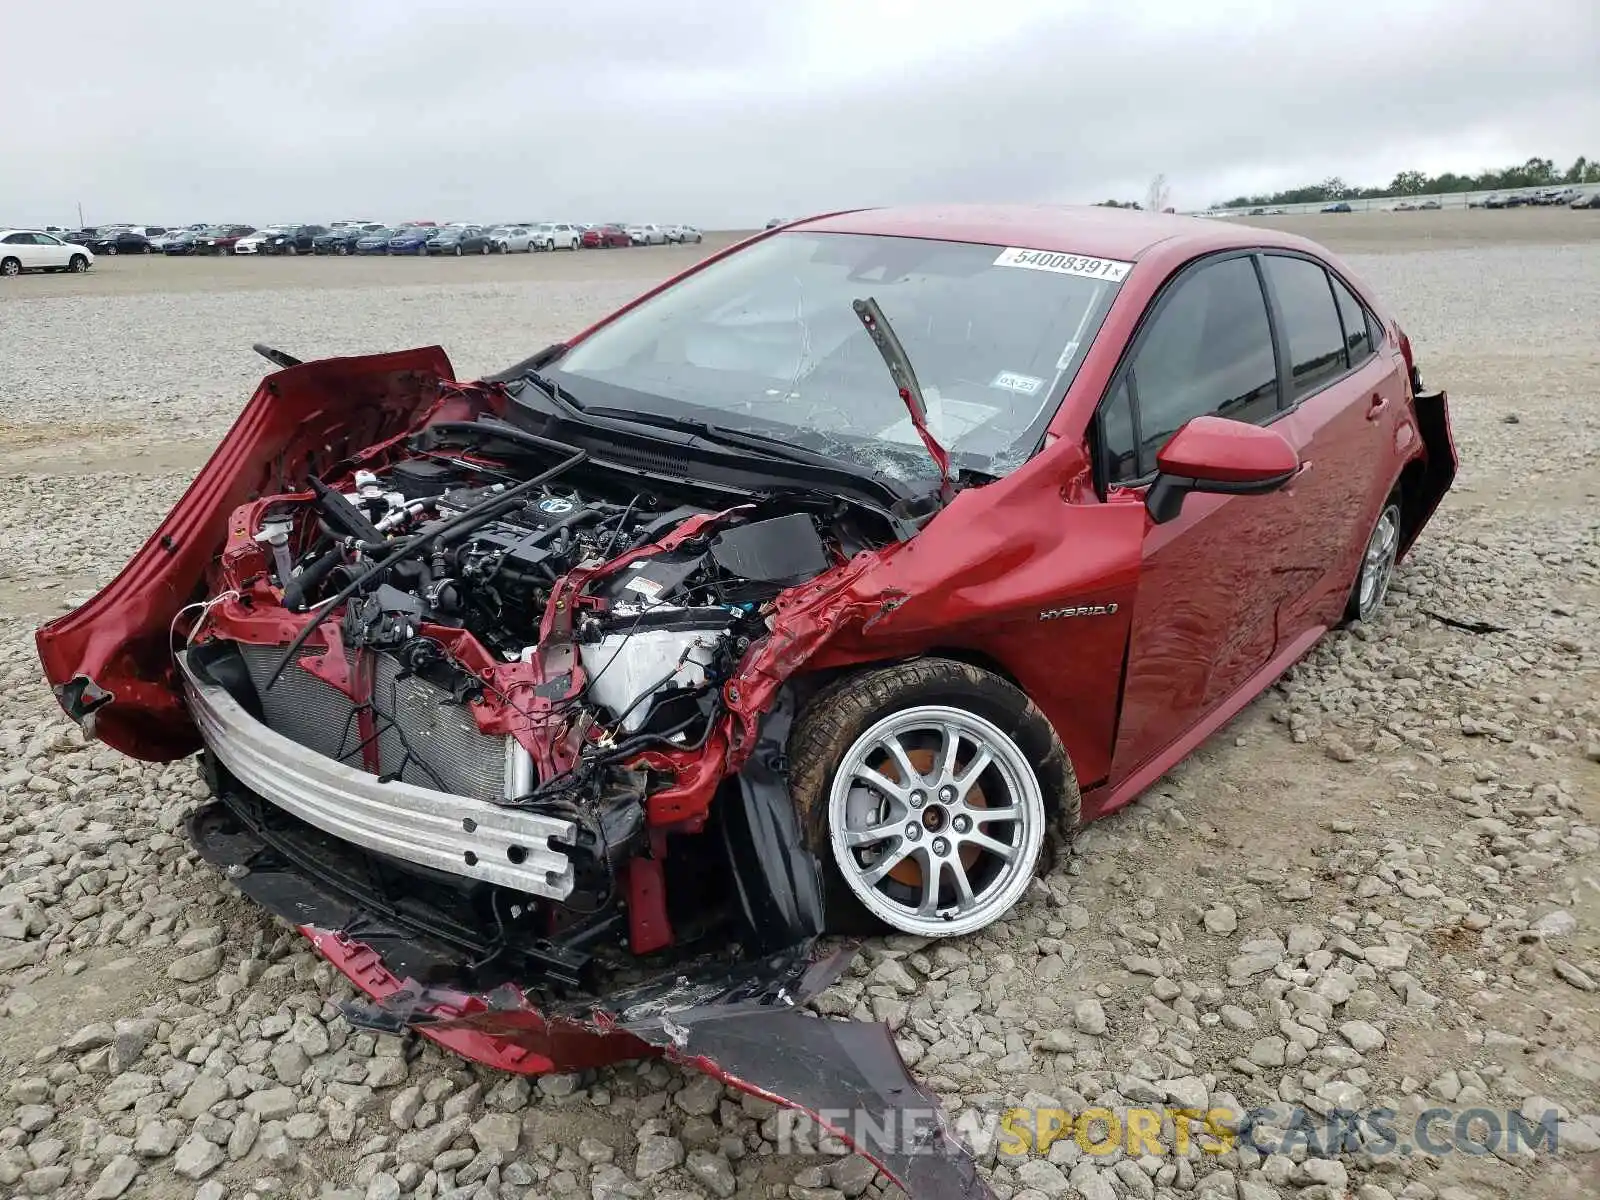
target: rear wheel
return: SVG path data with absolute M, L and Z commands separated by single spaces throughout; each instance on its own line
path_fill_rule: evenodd
M 1346 607 L 1345 617 L 1347 621 L 1371 621 L 1385 600 L 1397 557 L 1402 526 L 1400 497 L 1397 490 L 1387 499 L 1364 549 L 1357 577 Z
M 1052 826 L 1068 835 L 1079 819 L 1080 801 L 1075 776 L 1053 729 L 1024 693 L 996 675 L 951 659 L 924 659 L 847 677 L 814 697 L 796 724 L 789 746 L 790 784 L 808 845 L 823 863 L 830 931 L 856 934 L 886 927 L 915 935 L 938 937 L 971 933 L 1000 919 L 1018 903 L 1039 867 Z
M 119 251 L 118 247 L 114 242 L 106 246 L 105 254 L 113 256 L 119 255 Z

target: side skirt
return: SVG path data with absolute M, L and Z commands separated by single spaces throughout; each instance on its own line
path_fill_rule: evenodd
M 1182 735 L 1153 756 L 1119 783 L 1097 787 L 1085 793 L 1083 799 L 1085 821 L 1096 819 L 1128 804 L 1245 707 L 1306 653 L 1328 631 L 1325 625 L 1310 627 L 1244 683 L 1241 687 Z

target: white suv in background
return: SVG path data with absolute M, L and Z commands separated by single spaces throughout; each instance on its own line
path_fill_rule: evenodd
M 68 271 L 79 274 L 94 264 L 94 255 L 87 247 L 64 241 L 50 234 L 27 230 L 0 230 L 0 276 L 15 276 L 27 271 Z
M 579 227 L 570 223 L 558 223 L 549 222 L 539 224 L 534 231 L 534 248 L 546 251 L 563 250 L 574 251 L 579 248 L 582 232 Z

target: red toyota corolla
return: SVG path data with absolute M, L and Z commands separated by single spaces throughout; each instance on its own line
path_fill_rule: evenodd
M 659 1052 L 813 1112 L 874 1096 L 889 1117 L 928 1099 L 908 1077 L 885 1027 L 815 1019 L 797 1007 L 843 966 L 812 949 L 820 934 L 885 928 L 939 938 L 1004 922 L 1060 838 L 1135 796 L 1275 679 L 1333 625 L 1369 616 L 1457 470 L 1444 393 L 1424 391 L 1406 336 L 1349 269 L 1310 241 L 1227 223 L 1096 209 L 954 208 L 844 212 L 764 233 L 709 259 L 581 334 L 484 381 L 458 383 L 439 348 L 304 364 L 262 348 L 278 364 L 167 521 L 105 592 L 38 632 L 41 660 L 66 712 L 113 748 L 153 761 L 195 754 L 214 798 L 191 817 L 193 843 L 247 895 L 298 926 L 371 997 L 346 1015 L 370 1029 L 417 1029 L 466 1055 L 536 1073 Z M 861 1138 L 862 1148 L 919 1196 L 985 1194 L 970 1159 L 952 1139 L 906 1129 Z

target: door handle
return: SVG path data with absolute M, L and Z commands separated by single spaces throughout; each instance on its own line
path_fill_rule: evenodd
M 1370 401 L 1366 413 L 1366 420 L 1375 422 L 1388 406 L 1388 398 L 1375 394 Z

